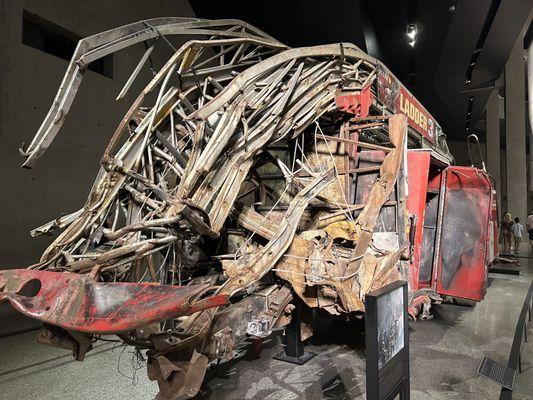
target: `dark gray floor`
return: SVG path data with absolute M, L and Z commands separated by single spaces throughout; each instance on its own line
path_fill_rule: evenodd
M 410 322 L 411 370 L 412 399 L 459 399 L 463 400 L 498 399 L 499 386 L 475 374 L 480 361 L 484 355 L 503 363 L 507 361 L 517 319 L 533 273 L 533 260 L 521 259 L 523 273 L 519 276 L 491 274 L 486 299 L 473 308 L 439 304 L 433 308 L 434 319 L 427 321 Z M 318 356 L 302 367 L 275 361 L 271 357 L 281 350 L 280 334 L 273 335 L 269 340 L 252 343 L 239 359 L 210 369 L 200 399 L 262 399 L 275 400 L 298 399 L 363 399 L 365 392 L 365 369 L 362 348 L 363 339 L 360 322 L 342 323 L 320 319 L 317 334 L 307 346 L 308 350 L 317 352 Z M 36 332 L 0 339 L 0 399 L 33 399 L 37 400 L 68 399 L 152 399 L 157 391 L 157 385 L 146 378 L 145 368 L 137 363 L 130 348 L 117 347 L 111 343 L 99 343 L 83 363 L 72 361 L 68 352 L 34 343 Z M 523 348 L 523 374 L 517 377 L 513 400 L 533 399 L 533 340 Z M 533 323 L 528 329 L 533 338 Z

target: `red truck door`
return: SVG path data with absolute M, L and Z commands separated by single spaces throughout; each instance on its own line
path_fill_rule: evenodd
M 489 239 L 489 230 L 492 196 L 492 187 L 487 174 L 477 168 L 467 167 L 449 166 L 443 172 L 443 177 L 441 185 L 441 203 L 439 209 L 439 216 L 436 245 L 434 276 L 437 293 L 448 296 L 478 301 L 482 300 L 485 294 L 487 273 L 487 255 Z
M 408 201 L 407 201 L 409 213 L 412 217 L 410 237 L 412 249 L 409 281 L 410 285 L 410 289 L 414 292 L 420 288 L 419 281 L 421 257 L 422 253 L 422 243 L 424 223 L 429 170 L 431 154 L 430 151 L 420 151 L 408 150 Z

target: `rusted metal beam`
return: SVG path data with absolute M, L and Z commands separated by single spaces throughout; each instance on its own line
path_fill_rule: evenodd
M 350 144 L 357 145 L 360 147 L 375 150 L 380 150 L 386 152 L 390 152 L 392 149 L 388 147 L 378 145 L 361 141 L 357 141 L 349 139 L 331 136 L 316 135 L 317 140 L 326 140 L 345 143 Z

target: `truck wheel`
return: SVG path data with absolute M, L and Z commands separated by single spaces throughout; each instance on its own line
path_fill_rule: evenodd
M 477 303 L 477 302 L 471 300 L 461 299 L 456 299 L 458 298 L 454 299 L 454 300 L 457 305 L 467 307 L 475 307 Z

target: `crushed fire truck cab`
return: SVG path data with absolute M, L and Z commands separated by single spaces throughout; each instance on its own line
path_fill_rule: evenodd
M 33 167 L 60 131 L 90 63 L 132 45 L 147 49 L 117 98 L 124 100 L 154 50 L 170 56 L 137 96 L 115 130 L 101 160 L 101 166 L 84 206 L 31 231 L 33 237 L 61 230 L 37 262 L 25 269 L 0 270 L 0 301 L 9 301 L 17 311 L 44 322 L 39 341 L 71 350 L 79 361 L 102 334 L 115 334 L 124 342 L 146 352 L 148 377 L 159 382 L 159 399 L 191 398 L 198 392 L 210 363 L 233 358 L 246 337 L 264 337 L 289 323 L 298 297 L 304 314 L 316 309 L 347 318 L 363 316 L 366 294 L 401 278 L 409 282 L 409 311 L 414 318 L 429 316 L 430 303 L 456 299 L 479 301 L 484 297 L 494 221 L 492 184 L 483 169 L 454 166 L 440 125 L 384 65 L 349 42 L 293 49 L 243 21 L 176 18 L 155 18 L 103 32 L 80 41 L 49 112 L 29 146 L 20 150 L 25 157 L 24 167 Z M 174 35 L 183 43 L 176 48 L 166 39 Z M 313 334 L 306 324 L 303 337 Z
M 492 261 L 489 254 L 493 220 L 491 214 L 493 195 L 492 185 L 487 174 L 483 170 L 473 167 L 463 167 L 447 165 L 433 157 L 430 150 L 408 150 L 409 184 L 408 202 L 410 214 L 413 219 L 411 241 L 413 251 L 411 260 L 409 281 L 411 289 L 410 305 L 413 309 L 429 299 L 424 297 L 438 296 L 476 301 L 482 300 L 485 294 L 488 264 Z
M 411 316 L 416 317 L 423 307 L 422 317 L 428 317 L 430 302 L 454 299 L 473 301 L 481 301 L 485 295 L 488 267 L 498 253 L 497 240 L 497 214 L 494 206 L 496 201 L 494 187 L 484 168 L 456 166 L 443 139 L 442 130 L 431 115 L 405 87 L 382 65 L 378 63 L 374 104 L 393 112 L 398 112 L 407 116 L 410 136 L 414 142 L 408 147 L 404 165 L 407 187 L 405 191 L 410 222 L 408 231 L 410 247 L 410 258 L 409 271 L 404 278 L 408 280 L 410 293 L 409 304 Z

